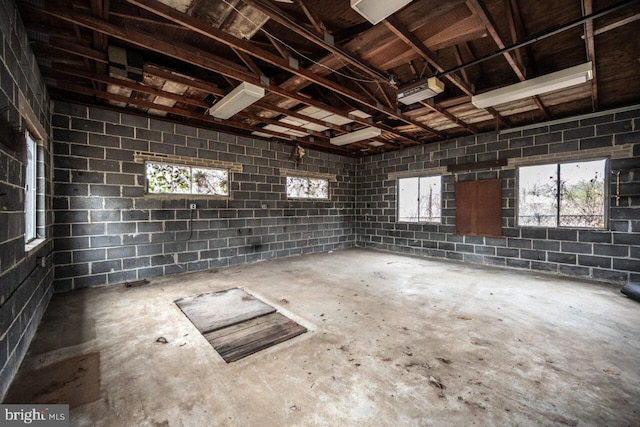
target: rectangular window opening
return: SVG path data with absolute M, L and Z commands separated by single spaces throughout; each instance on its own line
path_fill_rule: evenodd
M 36 205 L 37 195 L 36 191 L 37 187 L 37 145 L 35 141 L 32 137 L 29 132 L 26 132 L 26 153 L 25 184 L 25 202 L 24 206 L 25 216 L 25 243 L 28 243 L 36 239 L 36 222 L 37 216 Z
M 288 198 L 309 199 L 329 199 L 329 181 L 325 179 L 304 177 L 288 176 L 286 178 L 286 190 Z
M 402 178 L 398 179 L 398 221 L 407 222 L 428 222 L 441 223 L 441 176 L 431 176 L 429 177 L 422 177 Z
M 225 196 L 229 196 L 229 172 L 225 169 L 220 169 L 200 167 L 195 167 L 165 163 L 146 162 L 146 172 L 147 192 L 150 194 L 171 194 Z
M 521 167 L 518 170 L 518 225 L 534 227 L 559 227 L 604 228 L 606 220 L 606 159 Z

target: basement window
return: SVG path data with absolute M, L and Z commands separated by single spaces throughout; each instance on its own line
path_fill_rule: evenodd
M 604 228 L 605 224 L 606 192 L 606 159 L 599 160 L 518 167 L 518 225 L 533 227 L 567 227 Z
M 441 223 L 441 176 L 430 176 L 428 177 L 422 177 L 402 178 L 398 179 L 398 221 L 405 222 L 428 222 Z
M 228 170 L 180 165 L 166 163 L 146 162 L 146 174 L 147 192 L 150 194 L 173 194 L 196 195 L 229 196 L 229 189 Z
M 286 179 L 286 189 L 288 198 L 297 199 L 329 199 L 329 181 L 326 179 L 305 177 L 287 176 Z

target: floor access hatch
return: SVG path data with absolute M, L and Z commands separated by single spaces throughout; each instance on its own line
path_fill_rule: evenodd
M 304 333 L 307 329 L 278 312 L 274 308 L 239 288 L 233 288 L 227 290 L 187 297 L 174 301 L 177 305 L 227 363 L 235 361 Z

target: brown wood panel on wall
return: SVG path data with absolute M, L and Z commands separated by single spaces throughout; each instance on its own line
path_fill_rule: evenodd
M 483 236 L 502 237 L 502 210 L 501 179 L 488 180 L 459 182 L 455 183 L 456 217 L 456 234 L 461 234 Z

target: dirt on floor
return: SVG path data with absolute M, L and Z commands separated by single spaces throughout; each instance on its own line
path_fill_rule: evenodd
M 510 270 L 502 270 L 359 249 L 351 249 L 208 271 L 150 279 L 150 283 L 137 287 L 111 286 L 55 295 L 5 402 L 69 403 L 72 426 L 531 426 L 640 426 L 640 304 L 621 295 L 619 287 Z M 310 330 L 300 336 L 227 365 L 174 303 L 177 299 L 239 286 Z

